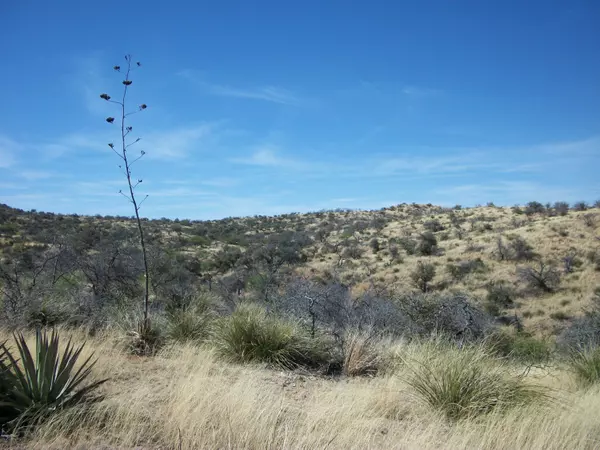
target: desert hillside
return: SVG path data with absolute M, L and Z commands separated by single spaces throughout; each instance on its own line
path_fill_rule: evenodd
M 240 298 L 268 297 L 282 292 L 293 279 L 309 279 L 324 283 L 338 283 L 348 288 L 355 299 L 368 292 L 389 297 L 420 291 L 431 293 L 458 292 L 466 293 L 492 316 L 517 318 L 529 331 L 541 336 L 557 335 L 575 318 L 583 314 L 600 284 L 600 209 L 581 203 L 570 206 L 560 202 L 546 206 L 532 202 L 521 207 L 498 207 L 491 205 L 468 208 L 443 208 L 430 205 L 403 204 L 374 211 L 339 210 L 271 217 L 259 216 L 208 221 L 172 220 L 165 219 L 145 221 L 149 241 L 152 266 L 156 272 L 153 296 L 157 301 L 166 296 L 191 296 L 198 289 L 210 289 L 228 296 L 234 295 Z M 0 240 L 5 258 L 16 257 L 26 250 L 42 260 L 43 252 L 71 254 L 74 264 L 63 269 L 88 286 L 95 276 L 87 277 L 115 254 L 121 259 L 121 273 L 96 282 L 115 285 L 102 294 L 108 298 L 124 286 L 126 277 L 135 279 L 140 263 L 135 248 L 134 221 L 121 217 L 93 217 L 21 211 L 4 206 L 0 212 Z M 90 261 L 89 252 L 104 254 L 105 261 L 97 255 Z M 81 276 L 81 265 L 88 267 Z

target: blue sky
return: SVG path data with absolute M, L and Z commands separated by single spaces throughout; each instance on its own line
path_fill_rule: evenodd
M 115 97 L 121 91 L 120 76 L 111 70 L 129 52 L 144 65 L 133 76 L 130 104 L 148 103 L 148 110 L 132 117 L 133 134 L 147 155 L 135 166 L 134 176 L 144 179 L 139 194 L 150 194 L 141 211 L 145 216 L 200 219 L 310 211 L 336 207 L 373 209 L 403 202 L 472 205 L 489 201 L 506 205 L 531 201 L 592 201 L 600 197 L 600 2 L 590 1 L 309 1 L 240 1 L 198 2 L 112 1 L 27 1 L 0 4 L 0 40 L 2 104 L 0 111 L 0 202 L 16 207 L 70 213 L 131 215 L 130 207 L 117 191 L 125 187 L 116 157 L 105 144 L 118 139 L 118 129 L 103 120 L 117 112 L 98 97 L 103 91 Z

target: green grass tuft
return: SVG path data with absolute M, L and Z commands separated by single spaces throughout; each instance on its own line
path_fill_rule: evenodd
M 445 416 L 448 420 L 458 420 L 471 418 L 494 411 L 501 411 L 517 406 L 521 406 L 546 397 L 544 390 L 540 387 L 527 384 L 522 376 L 512 374 L 508 362 L 495 360 L 481 347 L 471 347 L 463 349 L 446 348 L 442 351 L 429 351 L 423 360 L 408 363 L 405 381 L 414 391 L 417 398 Z
M 581 386 L 588 387 L 597 383 L 600 382 L 600 347 L 589 347 L 580 351 L 573 351 L 570 355 L 568 361 L 569 367 L 574 374 L 578 382 Z
M 328 358 L 327 349 L 322 340 L 318 338 L 313 339 L 306 335 L 297 324 L 269 314 L 261 306 L 250 304 L 241 304 L 232 315 L 218 321 L 213 338 L 216 347 L 220 354 L 231 360 L 239 362 L 263 362 L 275 366 L 286 368 L 292 368 L 300 366 L 315 366 L 325 363 Z

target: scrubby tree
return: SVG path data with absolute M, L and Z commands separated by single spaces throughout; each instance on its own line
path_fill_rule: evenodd
M 279 285 L 281 271 L 283 267 L 301 262 L 305 258 L 301 251 L 312 242 L 307 234 L 300 232 L 286 231 L 279 234 L 270 235 L 263 240 L 252 245 L 245 253 L 241 261 L 247 272 L 250 285 L 257 291 L 264 301 L 269 301 L 272 291 Z
M 467 295 L 450 293 L 428 294 L 419 293 L 401 296 L 397 301 L 403 312 L 410 318 L 411 326 L 410 332 L 422 336 L 429 336 L 433 333 L 440 333 L 458 344 L 482 339 L 493 329 L 491 318 L 476 306 Z
M 281 314 L 298 319 L 307 325 L 313 337 L 319 328 L 330 334 L 339 342 L 343 342 L 348 332 L 354 330 L 374 332 L 384 332 L 397 335 L 405 332 L 410 328 L 407 317 L 402 311 L 398 303 L 391 299 L 376 295 L 371 290 L 354 300 L 350 294 L 350 289 L 337 280 L 321 283 L 303 278 L 298 278 L 291 281 L 286 287 L 285 291 L 274 300 L 274 305 Z
M 434 234 L 430 231 L 426 231 L 420 235 L 420 239 L 417 248 L 419 254 L 426 256 L 434 255 L 437 251 L 437 240 Z
M 500 236 L 499 235 L 496 241 L 496 254 L 499 260 L 502 261 L 509 259 L 509 252 L 506 246 L 503 241 L 502 237 Z
M 373 252 L 374 253 L 380 252 L 379 251 L 381 247 L 379 240 L 376 238 L 374 238 L 369 241 L 369 245 Z
M 434 278 L 436 273 L 435 266 L 432 264 L 419 261 L 416 268 L 410 275 L 413 282 L 416 287 L 425 293 L 429 290 L 429 284 Z
M 36 305 L 45 301 L 51 296 L 57 285 L 73 269 L 72 261 L 65 246 L 60 242 L 49 248 L 45 246 L 29 246 L 25 247 L 13 246 L 10 252 L 0 257 L 0 298 L 3 309 L 2 313 L 11 326 L 20 324 L 28 310 Z
M 433 232 L 443 231 L 445 228 L 440 222 L 438 219 L 431 219 L 433 220 L 426 221 L 423 226 L 427 230 Z
M 568 214 L 569 210 L 569 203 L 560 201 L 559 202 L 555 202 L 553 207 L 556 213 L 557 214 L 561 216 L 565 216 Z
M 527 203 L 525 210 L 525 214 L 529 216 L 535 214 L 543 214 L 547 211 L 546 210 L 543 204 L 539 202 L 535 201 L 534 201 Z
M 575 203 L 574 202 L 573 209 L 575 211 L 586 211 L 589 207 L 589 205 L 584 201 L 579 201 Z

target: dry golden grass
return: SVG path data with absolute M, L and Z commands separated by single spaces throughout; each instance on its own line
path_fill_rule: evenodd
M 453 423 L 414 399 L 414 392 L 403 382 L 406 365 L 401 362 L 382 375 L 372 378 L 346 378 L 331 380 L 293 372 L 272 371 L 256 366 L 230 365 L 219 360 L 211 349 L 178 345 L 165 350 L 155 358 L 140 358 L 128 356 L 115 347 L 112 336 L 94 337 L 86 351 L 95 350 L 99 360 L 94 376 L 112 378 L 103 389 L 107 398 L 90 412 L 74 411 L 62 413 L 41 428 L 27 441 L 17 445 L 27 448 L 212 449 L 280 449 L 338 448 L 343 449 L 560 449 L 568 448 L 591 449 L 600 447 L 600 388 L 577 391 L 569 373 L 556 369 L 551 373 L 533 371 L 528 377 L 529 382 L 555 388 L 555 402 L 527 406 Z M 388 348 L 389 353 L 407 360 L 420 358 L 431 344 L 408 344 L 399 342 Z M 75 333 L 76 340 L 83 337 Z

